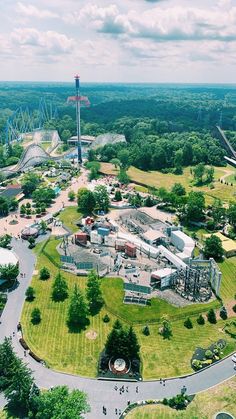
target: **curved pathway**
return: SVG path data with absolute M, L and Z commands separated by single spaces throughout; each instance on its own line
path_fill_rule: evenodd
M 16 327 L 20 317 L 25 297 L 25 290 L 29 286 L 32 276 L 36 259 L 33 253 L 28 249 L 27 245 L 20 240 L 13 239 L 12 243 L 14 250 L 18 256 L 20 261 L 20 272 L 25 273 L 25 277 L 19 279 L 19 286 L 9 293 L 8 300 L 1 318 L 0 331 L 0 342 L 2 342 L 5 336 L 12 336 L 14 330 L 16 335 L 12 338 L 14 348 L 19 357 L 27 361 L 28 365 L 32 370 L 37 384 L 42 388 L 47 388 L 58 385 L 67 385 L 71 388 L 77 388 L 84 391 L 88 394 L 89 402 L 91 406 L 91 412 L 86 417 L 97 419 L 104 417 L 101 407 L 106 406 L 107 410 L 107 416 L 109 419 L 118 418 L 115 414 L 115 408 L 122 410 L 127 406 L 127 401 L 136 402 L 134 401 L 149 399 L 160 399 L 173 396 L 180 392 L 184 384 L 187 388 L 187 394 L 193 394 L 205 390 L 235 375 L 233 364 L 230 357 L 227 358 L 207 369 L 198 373 L 182 378 L 175 378 L 166 380 L 165 386 L 158 381 L 137 382 L 127 383 L 128 391 L 121 394 L 113 388 L 115 385 L 127 387 L 125 382 L 120 383 L 115 381 L 106 381 L 80 377 L 54 371 L 46 368 L 32 359 L 29 355 L 25 359 L 23 349 L 19 343 L 16 331 Z M 4 398 L 0 396 L 0 406 L 4 406 Z M 138 385 L 138 393 L 135 392 Z

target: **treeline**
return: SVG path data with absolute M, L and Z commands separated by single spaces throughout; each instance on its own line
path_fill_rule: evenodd
M 155 121 L 147 121 L 139 122 L 133 126 L 126 121 L 128 125 L 123 125 L 124 131 L 130 127 L 131 129 L 127 144 L 121 143 L 106 146 L 95 151 L 90 151 L 89 159 L 93 160 L 97 158 L 104 162 L 108 162 L 117 157 L 124 166 L 132 165 L 143 170 L 158 170 L 167 171 L 174 168 L 176 173 L 181 173 L 184 166 L 195 165 L 199 163 L 204 163 L 210 165 L 220 166 L 225 164 L 224 159 L 225 151 L 221 146 L 218 140 L 214 138 L 208 133 L 190 132 L 192 133 L 179 133 L 147 134 L 148 131 L 155 132 Z

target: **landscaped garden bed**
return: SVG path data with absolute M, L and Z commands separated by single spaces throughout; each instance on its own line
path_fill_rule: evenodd
M 200 347 L 196 349 L 193 356 L 191 361 L 191 365 L 194 370 L 199 370 L 208 366 L 220 360 L 224 355 L 224 351 L 227 345 L 227 341 L 222 339 L 221 339 L 216 342 L 212 344 L 206 349 L 204 349 Z

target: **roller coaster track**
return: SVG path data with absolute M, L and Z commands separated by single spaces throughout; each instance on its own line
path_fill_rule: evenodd
M 236 159 L 236 153 L 233 147 L 230 143 L 228 139 L 227 139 L 225 134 L 223 130 L 217 125 L 216 127 L 218 131 L 219 137 L 221 138 L 219 138 L 223 146 L 224 146 L 234 159 Z

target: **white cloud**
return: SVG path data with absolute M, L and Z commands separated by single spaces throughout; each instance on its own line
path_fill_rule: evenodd
M 39 54 L 44 55 L 49 55 L 68 54 L 72 52 L 75 46 L 75 42 L 74 39 L 70 38 L 63 34 L 53 31 L 40 32 L 34 28 L 19 28 L 14 30 L 11 36 L 12 43 L 17 46 L 24 48 L 31 47 L 37 48 Z
M 51 18 L 58 18 L 59 16 L 58 14 L 49 10 L 45 9 L 40 9 L 35 6 L 31 4 L 24 4 L 20 2 L 17 3 L 17 9 L 16 7 L 17 12 L 26 17 L 32 17 L 40 19 Z

